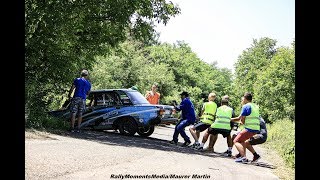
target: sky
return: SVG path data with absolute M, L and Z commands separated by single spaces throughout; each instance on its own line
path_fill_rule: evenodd
M 251 47 L 254 38 L 258 40 L 266 36 L 277 41 L 276 47 L 285 46 L 290 47 L 295 37 L 295 0 L 170 0 L 181 8 L 181 14 L 171 18 L 166 25 L 160 24 L 156 26 L 156 31 L 160 33 L 159 41 L 172 44 L 178 41 L 183 41 L 187 43 L 200 59 L 208 63 L 216 61 L 219 68 L 227 68 L 234 72 L 234 64 L 237 60 L 238 56 L 245 50 Z

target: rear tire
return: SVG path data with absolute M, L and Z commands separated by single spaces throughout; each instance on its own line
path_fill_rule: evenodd
M 119 128 L 120 134 L 126 135 L 129 136 L 133 136 L 138 130 L 138 128 L 136 122 L 131 118 L 125 117 L 127 118 L 122 118 L 119 123 Z
M 155 126 L 149 126 L 147 127 L 139 128 L 137 132 L 140 136 L 144 137 L 148 137 L 149 135 L 150 137 L 151 133 L 152 135 L 155 129 Z

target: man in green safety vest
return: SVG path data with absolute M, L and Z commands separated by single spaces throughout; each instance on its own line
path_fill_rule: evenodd
M 228 149 L 225 153 L 225 155 L 231 157 L 233 144 L 232 142 L 230 132 L 231 134 L 231 128 L 230 123 L 233 112 L 232 108 L 228 106 L 228 99 L 224 98 L 221 101 L 221 105 L 218 109 L 217 107 L 216 118 L 214 122 L 213 122 L 204 135 L 202 141 L 197 149 L 198 150 L 203 150 L 203 147 L 207 140 L 210 134 L 212 134 L 213 140 L 213 144 L 212 149 L 217 139 L 219 133 L 220 134 L 225 138 L 226 136 L 227 138 Z
M 214 152 L 213 146 L 214 140 L 215 142 L 213 135 L 210 135 L 209 138 L 209 145 L 205 148 L 203 148 L 204 151 L 213 152 Z M 224 95 L 222 98 L 222 99 L 226 99 L 228 102 L 228 106 L 232 108 L 233 110 L 232 114 L 232 118 L 236 117 L 235 114 L 233 106 L 230 103 L 230 97 L 228 95 Z M 237 126 L 238 124 L 233 121 L 230 121 L 231 130 L 237 130 L 238 126 Z M 230 153 L 228 150 L 224 152 L 225 155 L 230 156 L 229 153 Z M 233 145 L 233 140 L 231 137 L 231 141 L 232 145 L 231 148 Z M 230 147 L 229 145 L 228 147 Z
M 255 135 L 256 134 L 260 132 L 260 123 L 259 116 L 260 118 L 259 107 L 254 103 L 252 103 L 252 94 L 248 92 L 246 92 L 243 97 L 243 104 L 240 116 L 233 118 L 230 119 L 234 121 L 240 120 L 240 124 L 244 127 L 240 132 L 235 138 L 233 142 L 238 151 L 240 155 L 240 157 L 236 158 L 235 162 L 239 162 L 246 163 L 249 161 L 246 157 L 246 151 L 245 153 L 246 148 L 245 141 L 249 139 Z
M 216 97 L 216 94 L 214 93 L 210 93 L 208 96 L 208 102 L 206 102 L 204 103 L 202 108 L 201 113 L 200 121 L 196 124 L 189 128 L 189 130 L 195 141 L 195 143 L 190 147 L 196 148 L 200 146 L 200 143 L 198 142 L 200 134 L 200 133 L 210 127 L 211 125 L 214 121 L 217 108 L 217 104 L 214 101 Z

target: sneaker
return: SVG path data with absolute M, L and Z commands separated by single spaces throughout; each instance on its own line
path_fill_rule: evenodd
M 238 158 L 242 157 L 241 156 L 239 152 L 235 157 Z
M 228 150 L 223 153 L 225 157 L 231 157 L 232 156 L 232 152 Z
M 242 160 L 242 163 L 248 163 L 250 161 L 248 159 L 244 157 Z
M 250 162 L 255 162 L 259 160 L 261 157 L 258 153 L 257 155 L 254 155 L 253 160 Z
M 170 144 L 173 144 L 178 145 L 176 144 L 178 143 L 173 140 L 169 141 Z
M 193 147 L 192 148 L 196 150 L 200 147 L 200 143 L 198 143 Z
M 184 147 L 189 146 L 191 143 L 191 141 L 186 141 L 181 145 Z
M 245 157 L 240 157 L 236 159 L 235 162 L 246 163 L 248 163 L 248 159 Z
M 69 130 L 72 134 L 73 132 L 74 134 L 75 130 L 74 128 L 70 128 Z
M 200 143 L 195 143 L 197 142 L 193 143 L 193 144 L 189 146 L 192 148 L 194 148 L 200 145 Z
M 194 149 L 199 151 L 203 151 L 203 147 L 201 147 L 200 145 L 194 148 Z

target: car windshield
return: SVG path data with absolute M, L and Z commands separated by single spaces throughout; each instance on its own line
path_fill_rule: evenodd
M 127 93 L 130 98 L 132 103 L 135 104 L 150 104 L 146 99 L 140 92 L 136 91 L 128 91 Z

